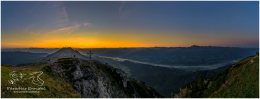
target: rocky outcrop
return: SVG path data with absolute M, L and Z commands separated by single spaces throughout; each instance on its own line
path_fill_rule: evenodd
M 143 82 L 132 79 L 127 77 L 127 75 L 122 71 L 118 69 L 116 69 L 106 64 L 103 64 L 97 61 L 93 60 L 84 60 L 76 58 L 62 58 L 55 61 L 57 62 L 52 63 L 43 69 L 55 77 L 59 77 L 65 80 L 71 84 L 81 95 L 81 97 L 100 97 L 104 98 L 109 97 L 162 97 L 155 90 L 150 87 L 146 86 Z

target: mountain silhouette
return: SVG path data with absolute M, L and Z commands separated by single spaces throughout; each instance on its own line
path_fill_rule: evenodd
M 50 62 L 54 62 L 61 58 L 76 58 L 85 60 L 89 60 L 88 59 L 87 57 L 83 55 L 79 52 L 78 51 L 73 49 L 70 47 L 66 47 L 62 48 L 59 50 L 49 55 L 45 58 L 42 60 Z

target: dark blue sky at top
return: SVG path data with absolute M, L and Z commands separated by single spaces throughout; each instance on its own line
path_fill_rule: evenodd
M 177 1 L 169 2 L 104 2 L 85 2 L 81 1 L 79 2 L 2 2 L 2 33 L 13 33 L 18 31 L 31 30 L 46 31 L 55 28 L 69 26 L 78 23 L 91 23 L 97 29 L 135 29 L 156 31 L 179 32 L 188 33 L 185 35 L 194 34 L 198 34 L 207 35 L 211 34 L 218 35 L 232 34 L 235 36 L 248 37 L 254 39 L 258 39 L 258 25 L 259 19 L 258 2 L 175 2 Z

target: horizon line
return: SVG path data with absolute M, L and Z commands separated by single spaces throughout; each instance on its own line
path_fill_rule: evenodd
M 188 46 L 156 46 L 144 47 L 146 46 L 142 47 L 87 47 L 83 48 L 79 47 L 71 47 L 69 48 L 80 49 L 105 49 L 120 48 L 181 48 L 196 47 L 220 47 L 235 48 L 259 48 L 259 46 L 257 47 L 247 47 L 231 46 L 219 46 L 205 45 L 207 46 L 201 45 L 192 45 Z M 18 48 L 20 47 L 16 48 L 14 47 L 6 48 L 2 48 L 1 46 L 1 49 L 54 49 L 67 48 L 65 47 L 48 47 L 50 48 L 46 47 L 22 47 Z

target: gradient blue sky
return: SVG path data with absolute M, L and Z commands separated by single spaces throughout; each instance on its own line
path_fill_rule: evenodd
M 259 19 L 258 2 L 204 2 L 179 2 L 175 1 L 167 2 L 99 2 L 87 2 L 83 1 L 73 2 L 8 2 L 4 1 L 2 4 L 2 47 L 60 47 L 64 46 L 81 47 L 132 47 L 173 46 L 189 46 L 194 44 L 201 45 L 224 46 L 249 47 L 258 47 L 259 38 L 258 37 Z

